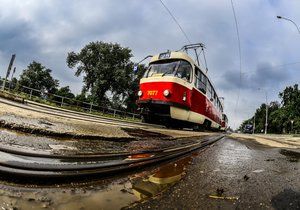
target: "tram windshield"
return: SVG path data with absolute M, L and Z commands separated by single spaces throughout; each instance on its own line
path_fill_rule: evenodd
M 189 81 L 191 80 L 192 67 L 191 66 L 187 61 L 181 60 L 171 60 L 173 61 L 167 60 L 163 60 L 165 61 L 161 61 L 154 63 L 150 64 L 148 70 L 144 73 L 144 78 L 158 76 L 175 76 L 184 80 Z

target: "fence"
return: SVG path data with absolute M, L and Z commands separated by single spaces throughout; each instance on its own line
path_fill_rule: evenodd
M 16 90 L 16 84 L 13 84 L 9 81 L 6 82 L 5 89 L 6 91 L 13 92 L 24 95 L 28 99 L 30 100 L 44 103 L 47 102 L 51 104 L 55 104 L 57 106 L 69 108 L 74 110 L 78 110 L 90 113 L 98 113 L 102 115 L 110 115 L 116 117 L 123 118 L 140 119 L 140 115 L 135 113 L 128 112 L 108 107 L 96 105 L 92 103 L 85 102 L 70 98 L 54 94 L 28 87 L 24 86 L 19 86 Z M 0 88 L 3 89 L 3 80 L 0 80 Z

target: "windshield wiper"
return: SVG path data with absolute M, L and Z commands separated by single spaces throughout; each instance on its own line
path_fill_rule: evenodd
M 164 73 L 163 72 L 162 77 L 166 75 L 167 74 L 173 73 L 171 72 L 173 71 L 168 71 Z

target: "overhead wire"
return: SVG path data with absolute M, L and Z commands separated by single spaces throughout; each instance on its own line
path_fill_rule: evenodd
M 189 43 L 190 45 L 191 43 L 191 42 L 189 38 L 185 32 L 180 24 L 172 13 L 166 5 L 162 0 L 159 0 L 164 8 L 165 8 L 174 21 L 177 25 L 183 34 L 185 38 L 186 38 Z
M 236 30 L 237 36 L 238 45 L 239 59 L 239 80 L 238 93 L 236 102 L 234 112 L 236 116 L 236 113 L 239 101 L 240 95 L 241 86 L 242 82 L 242 57 L 241 48 L 240 37 L 238 23 L 236 14 L 233 2 L 233 0 L 229 0 L 231 1 L 231 5 L 234 18 Z

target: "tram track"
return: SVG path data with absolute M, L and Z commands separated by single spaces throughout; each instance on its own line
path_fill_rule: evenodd
M 68 110 L 60 108 L 52 107 L 37 103 L 36 102 L 26 101 L 27 104 L 22 104 L 10 101 L 3 99 L 0 98 L 0 102 L 10 106 L 24 109 L 30 111 L 32 111 L 53 116 L 67 118 L 69 119 L 85 121 L 86 122 L 97 123 L 114 126 L 120 126 L 132 128 L 137 128 L 137 127 L 141 128 L 150 127 L 162 128 L 163 126 L 149 124 L 138 122 L 132 122 L 119 119 L 114 119 L 106 117 L 98 116 L 86 113 L 76 112 L 77 111 Z
M 202 149 L 214 143 L 225 136 L 216 136 L 189 144 L 157 150 L 142 151 L 130 153 L 126 152 L 122 153 L 86 154 L 76 155 L 51 155 L 27 152 L 0 147 L 0 156 L 2 157 L 0 161 L 0 172 L 14 176 L 46 178 L 57 178 L 80 177 L 94 175 L 100 175 L 115 172 L 134 169 L 168 160 L 185 155 L 196 150 Z

